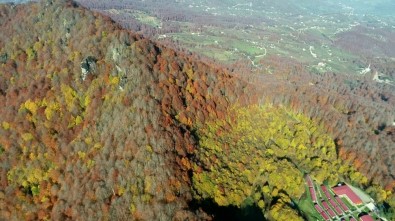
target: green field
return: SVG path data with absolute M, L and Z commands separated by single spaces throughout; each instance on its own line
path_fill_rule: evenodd
M 182 26 L 186 27 L 184 32 L 167 34 L 167 37 L 179 43 L 190 50 L 226 63 L 231 63 L 237 60 L 244 59 L 251 59 L 256 63 L 268 56 L 274 55 L 282 57 L 295 59 L 304 64 L 311 71 L 317 73 L 331 72 L 350 73 L 357 73 L 366 64 L 352 62 L 359 59 L 358 56 L 332 45 L 328 36 L 333 35 L 334 30 L 322 29 L 305 30 L 303 36 L 298 37 L 298 33 L 289 33 L 290 29 L 286 27 L 267 27 L 267 32 L 262 32 L 261 28 L 253 29 L 247 31 L 224 28 L 219 30 L 211 27 L 205 27 L 198 33 L 194 33 L 188 32 L 188 28 L 194 25 L 183 23 Z M 317 38 L 317 41 L 313 41 L 309 43 L 303 40 L 307 36 Z M 310 46 L 315 49 L 310 51 Z M 316 54 L 313 57 L 312 53 Z
M 153 16 L 151 16 L 145 12 L 139 11 L 133 11 L 132 13 L 135 17 L 138 20 L 144 24 L 151 25 L 149 26 L 156 27 L 160 27 L 161 25 L 161 20 Z
M 152 6 L 143 6 L 131 9 L 109 9 L 110 14 L 130 16 L 142 23 L 155 29 L 157 33 L 150 37 L 169 40 L 190 51 L 216 60 L 226 64 L 232 64 L 236 61 L 250 62 L 261 70 L 266 69 L 259 64 L 267 58 L 274 57 L 278 59 L 293 60 L 300 63 L 308 70 L 314 73 L 320 74 L 328 72 L 352 74 L 358 74 L 372 62 L 368 60 L 374 57 L 385 58 L 392 58 L 388 49 L 393 44 L 388 40 L 388 47 L 384 46 L 376 47 L 392 37 L 392 31 L 395 26 L 395 16 L 382 16 L 373 10 L 371 14 L 366 14 L 366 9 L 372 5 L 363 3 L 349 7 L 333 2 L 323 2 L 318 5 L 313 6 L 304 1 L 289 0 L 286 5 L 283 1 L 266 2 L 258 1 L 247 2 L 230 0 L 226 1 L 215 0 L 211 1 L 201 1 L 184 0 L 177 1 L 173 9 L 166 9 L 167 5 L 156 1 Z M 350 43 L 338 41 L 343 38 L 355 38 L 355 33 L 364 38 L 367 43 L 355 48 L 348 48 Z M 158 11 L 168 11 L 170 18 L 158 18 Z M 162 30 L 165 26 L 178 27 L 172 31 Z M 176 8 L 173 14 L 180 14 L 180 18 L 173 18 L 171 11 Z M 366 54 L 359 53 L 358 49 L 364 50 Z M 187 14 L 186 19 L 181 14 Z M 195 16 L 200 19 L 194 20 Z M 356 13 L 359 9 L 361 13 Z
M 299 206 L 300 211 L 302 211 L 309 221 L 314 221 L 318 220 L 322 221 L 323 220 L 321 216 L 316 210 L 312 201 L 311 200 L 311 196 L 307 186 L 305 188 L 305 196 L 303 196 L 297 203 L 296 201 L 298 208 Z

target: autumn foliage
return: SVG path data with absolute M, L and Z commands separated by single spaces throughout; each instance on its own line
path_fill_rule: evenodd
M 272 90 L 276 85 L 269 81 L 260 88 L 210 62 L 201 62 L 193 55 L 171 49 L 123 29 L 109 18 L 87 10 L 70 1 L 45 1 L 23 5 L 0 5 L 0 220 L 84 220 L 88 217 L 93 220 L 188 220 L 210 219 L 210 214 L 189 208 L 190 201 L 212 198 L 220 205 L 239 205 L 248 197 L 274 219 L 280 219 L 282 210 L 298 216 L 288 202 L 303 195 L 302 178 L 303 171 L 311 173 L 320 180 L 334 182 L 342 176 L 364 187 L 375 183 L 369 191 L 379 200 L 394 203 L 391 187 L 385 191 L 371 173 L 375 171 L 386 171 L 384 184 L 391 184 L 389 177 L 392 172 L 387 164 L 373 171 L 366 171 L 370 164 L 355 160 L 358 156 L 345 138 L 333 141 L 332 135 L 337 135 L 331 120 L 324 120 L 301 104 L 297 94 L 279 95 L 295 88 L 282 85 L 277 91 Z M 311 102 L 322 102 L 323 108 L 334 109 L 348 113 L 357 108 L 319 94 Z M 380 127 L 380 120 L 370 120 L 368 125 L 378 125 L 380 137 L 373 142 L 380 143 L 392 130 Z M 354 162 L 363 173 L 342 166 L 336 151 L 350 164 Z M 364 120 L 363 116 L 350 114 L 349 125 L 357 125 Z M 293 178 L 280 183 L 278 173 L 286 174 Z M 297 91 L 308 91 L 311 89 L 300 87 Z M 342 126 L 339 131 L 346 131 L 348 126 Z M 237 104 L 238 109 L 230 109 Z

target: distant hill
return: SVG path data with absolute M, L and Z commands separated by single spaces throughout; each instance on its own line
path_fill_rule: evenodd
M 12 3 L 19 4 L 29 2 L 32 0 L 0 0 L 0 3 Z

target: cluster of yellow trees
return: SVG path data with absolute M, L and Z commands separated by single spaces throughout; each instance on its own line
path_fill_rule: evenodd
M 297 213 L 292 208 L 291 199 L 296 200 L 302 197 L 305 190 L 303 177 L 304 173 L 309 173 L 319 182 L 328 181 L 332 186 L 339 181 L 339 177 L 355 176 L 353 179 L 364 185 L 367 181 L 366 177 L 338 159 L 334 142 L 329 135 L 325 134 L 323 129 L 308 118 L 300 114 L 296 114 L 282 107 L 252 105 L 248 107 L 235 107 L 230 110 L 226 120 L 215 120 L 208 122 L 205 127 L 198 128 L 200 146 L 196 152 L 197 160 L 194 165 L 193 182 L 194 191 L 196 199 L 213 199 L 218 205 L 225 206 L 230 205 L 241 206 L 247 199 L 251 199 L 269 216 L 277 220 L 289 220 L 291 215 L 297 217 Z M 280 216 L 287 213 L 286 217 Z
M 29 99 L 19 105 L 18 115 L 23 116 L 27 122 L 33 123 L 36 127 L 46 131 L 46 133 L 42 133 L 24 128 L 14 128 L 13 125 L 3 120 L 1 125 L 3 130 L 10 131 L 24 130 L 26 132 L 19 132 L 22 139 L 19 139 L 18 144 L 21 149 L 21 154 L 19 157 L 18 165 L 10 169 L 7 174 L 7 179 L 9 183 L 24 188 L 25 191 L 31 192 L 33 196 L 44 195 L 44 197 L 49 197 L 50 193 L 42 193 L 46 191 L 40 185 L 43 181 L 50 182 L 57 182 L 51 178 L 51 174 L 56 166 L 57 162 L 53 162 L 54 155 L 54 151 L 58 150 L 59 145 L 56 139 L 56 134 L 51 134 L 53 130 L 68 130 L 76 127 L 83 123 L 87 110 L 94 92 L 102 84 L 107 84 L 112 85 L 112 82 L 103 82 L 103 79 L 96 79 L 91 82 L 89 88 L 85 91 L 77 91 L 67 84 L 61 84 L 56 86 L 51 89 L 51 94 L 56 95 L 45 97 L 42 99 Z M 91 159 L 85 159 L 86 153 L 79 150 L 78 157 L 86 162 L 87 167 L 90 168 L 96 163 Z M 87 145 L 92 146 L 92 152 L 100 147 L 99 143 L 92 144 L 92 138 L 88 137 L 84 139 Z M 48 74 L 46 78 L 53 79 L 60 75 L 68 75 L 67 70 L 63 70 L 59 73 Z M 9 146 L 3 147 L 7 150 Z M 66 127 L 61 125 L 69 125 Z

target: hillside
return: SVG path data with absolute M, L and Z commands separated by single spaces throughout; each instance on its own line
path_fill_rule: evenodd
M 256 209 L 267 220 L 285 220 L 291 216 L 296 220 L 306 218 L 305 214 L 296 208 L 293 203 L 304 197 L 303 173 L 313 174 L 318 181 L 333 184 L 344 179 L 365 189 L 381 204 L 390 210 L 395 205 L 393 171 L 390 163 L 393 153 L 381 157 L 384 161 L 379 168 L 372 172 L 371 167 L 380 157 L 374 156 L 368 165 L 356 153 L 366 154 L 360 148 L 352 149 L 345 140 L 342 145 L 329 131 L 336 127 L 317 117 L 309 117 L 301 104 L 299 94 L 305 93 L 318 97 L 325 92 L 324 88 L 311 88 L 289 83 L 305 75 L 282 75 L 271 78 L 263 77 L 260 87 L 229 72 L 212 62 L 203 62 L 194 54 L 177 51 L 123 29 L 108 17 L 88 10 L 71 1 L 47 0 L 23 5 L 0 5 L 0 175 L 0 220 L 155 220 L 205 220 L 220 219 L 219 210 L 226 208 L 237 212 L 247 207 Z M 380 155 L 394 143 L 383 138 L 394 137 L 392 129 L 378 125 L 376 142 L 390 143 L 375 151 Z M 350 122 L 356 120 L 363 132 L 382 119 L 361 123 L 350 114 Z M 333 101 L 323 102 L 321 97 L 310 102 L 322 102 L 322 107 L 332 105 Z M 374 174 L 382 171 L 383 183 Z M 335 106 L 343 111 L 347 111 L 340 103 Z M 213 205 L 219 207 L 218 211 L 212 211 Z M 369 112 L 374 107 L 364 106 Z M 317 85 L 323 79 L 316 77 Z M 281 176 L 289 177 L 284 183 Z M 389 107 L 383 104 L 382 112 Z
M 354 163 L 367 177 L 377 183 L 383 183 L 389 191 L 395 187 L 394 151 L 395 139 L 395 105 L 394 38 L 394 13 L 387 13 L 394 7 L 394 3 L 384 0 L 369 2 L 359 0 L 349 1 L 339 0 L 317 4 L 312 0 L 296 1 L 232 1 L 177 1 L 165 0 L 158 2 L 153 0 L 112 2 L 100 0 L 78 0 L 82 5 L 109 16 L 126 28 L 154 39 L 161 43 L 179 50 L 194 52 L 202 60 L 226 65 L 233 74 L 246 79 L 264 94 L 264 98 L 267 102 L 285 105 L 323 124 L 327 132 L 335 139 L 338 153 L 343 159 Z
M 157 45 L 121 29 L 109 19 L 87 11 L 70 2 L 45 1 L 38 4 L 1 6 L 1 98 L 1 137 L 1 217 L 33 220 L 48 217 L 57 220 L 67 219 L 78 220 L 87 217 L 94 219 L 125 219 L 129 217 L 147 220 L 160 219 L 169 220 L 171 216 L 181 219 L 192 215 L 184 211 L 191 196 L 188 173 L 178 164 L 193 151 L 196 145 L 189 129 L 177 120 L 175 116 L 181 116 L 180 121 L 195 115 L 202 120 L 210 114 L 215 114 L 225 110 L 228 104 L 236 99 L 235 91 L 241 91 L 242 84 L 219 70 Z M 196 92 L 187 96 L 186 91 L 187 85 Z M 21 208 L 19 213 L 14 213 L 17 207 Z M 206 112 L 209 106 L 213 112 Z

